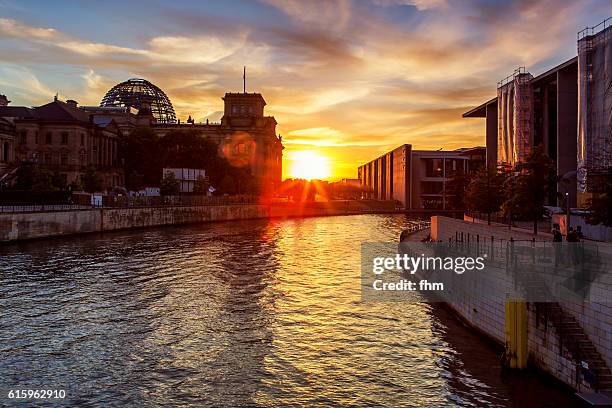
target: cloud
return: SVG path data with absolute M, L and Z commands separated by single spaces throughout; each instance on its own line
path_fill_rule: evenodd
M 447 0 L 371 0 L 377 5 L 388 7 L 391 6 L 397 6 L 408 5 L 413 6 L 419 10 L 425 10 L 439 8 L 448 7 L 448 3 Z
M 312 25 L 330 30 L 340 30 L 345 28 L 351 17 L 351 8 L 349 0 L 312 0 L 308 1 L 296 0 L 264 0 L 262 2 L 278 9 L 297 22 L 311 26 Z
M 0 32 L 10 37 L 32 39 L 50 39 L 54 37 L 58 34 L 57 30 L 50 28 L 44 28 L 32 27 L 11 19 L 0 18 Z
M 604 0 L 587 1 L 553 0 L 491 2 L 487 0 L 388 0 L 339 1 L 260 0 L 239 13 L 231 7 L 183 7 L 167 4 L 158 10 L 139 10 L 141 18 L 125 26 L 103 10 L 91 18 L 100 23 L 85 31 L 69 21 L 53 27 L 37 9 L 19 11 L 22 20 L 0 18 L 0 87 L 15 103 L 32 104 L 49 100 L 57 89 L 80 102 L 97 103 L 111 86 L 130 77 L 144 77 L 162 88 L 171 99 L 179 116 L 184 120 L 190 115 L 199 120 L 220 119 L 224 92 L 242 90 L 242 67 L 247 65 L 247 91 L 261 91 L 267 101 L 266 114 L 275 116 L 288 152 L 315 148 L 331 156 L 339 177 L 352 176 L 358 164 L 402 143 L 411 143 L 417 148 L 459 147 L 483 144 L 484 122 L 461 118 L 461 113 L 495 96 L 495 83 L 521 65 L 536 74 L 575 55 L 575 33 L 584 26 L 599 23 L 601 13 L 610 8 Z
M 52 90 L 49 86 L 40 81 L 31 71 L 18 66 L 0 64 L 0 86 L 7 90 L 5 92 L 10 99 L 18 99 L 28 106 L 32 106 L 49 102 L 56 93 L 56 91 Z

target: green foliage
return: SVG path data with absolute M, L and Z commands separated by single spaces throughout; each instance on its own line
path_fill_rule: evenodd
M 609 227 L 612 227 L 612 171 L 606 175 L 603 193 L 594 195 L 587 203 L 587 209 L 591 211 L 586 217 L 587 223 L 593 225 L 602 224 Z
M 51 171 L 45 167 L 29 164 L 22 164 L 17 171 L 17 179 L 14 188 L 16 190 L 39 192 L 43 192 L 62 191 L 67 189 L 66 177 L 60 173 Z
M 74 192 L 83 190 L 83 187 L 79 179 L 78 179 L 71 182 L 68 187 L 69 187 L 70 191 Z
M 466 192 L 471 180 L 470 179 L 469 175 L 462 172 L 457 174 L 457 175 L 446 183 L 446 192 L 448 196 L 448 208 L 458 210 L 463 210 L 466 206 Z
M 127 181 L 127 185 L 128 189 L 134 190 L 137 191 L 145 187 L 144 178 L 144 176 L 136 171 L 132 171 L 128 176 Z
M 137 190 L 146 185 L 160 185 L 160 179 L 163 168 L 184 168 L 205 169 L 209 177 L 209 184 L 220 189 L 219 193 L 232 194 L 257 194 L 260 190 L 260 181 L 250 174 L 250 169 L 232 167 L 224 157 L 220 156 L 218 144 L 194 130 L 178 130 L 172 131 L 159 139 L 149 127 L 137 128 L 121 142 L 121 155 L 125 169 L 125 174 L 129 175 L 127 181 L 127 187 L 132 190 Z M 234 186 L 229 185 L 230 180 Z
M 25 164 L 19 166 L 16 172 L 16 181 L 14 186 L 15 190 L 31 190 L 34 183 L 34 177 L 35 179 L 34 170 L 34 165 Z
M 193 193 L 197 194 L 207 194 L 209 188 L 209 184 L 204 177 L 200 175 L 201 176 L 198 176 L 194 183 Z
M 490 215 L 492 213 L 499 211 L 504 199 L 504 182 L 506 178 L 505 174 L 497 171 L 496 169 L 482 166 L 471 180 L 467 186 L 464 199 L 467 209 Z
M 100 176 L 97 172 L 94 166 L 88 166 L 85 172 L 81 177 L 81 184 L 83 187 L 84 191 L 91 193 L 103 190 L 102 189 L 102 181 Z
M 44 192 L 55 191 L 59 190 L 53 185 L 53 173 L 47 169 L 43 168 L 35 168 L 34 171 L 33 183 L 31 189 L 34 192 Z
M 308 181 L 303 179 L 290 179 L 282 181 L 281 188 L 282 193 L 290 197 L 291 201 L 298 202 L 314 201 L 317 193 L 316 189 L 315 182 Z
M 166 172 L 160 184 L 160 191 L 161 195 L 177 195 L 180 191 L 180 183 L 172 172 Z
M 224 176 L 219 185 L 219 189 L 221 194 L 226 194 L 231 195 L 235 194 L 237 190 L 236 185 L 236 183 L 234 179 L 231 175 L 228 174 Z
M 134 190 L 139 190 L 143 185 L 151 185 L 155 186 L 159 185 L 163 165 L 159 140 L 152 129 L 148 127 L 140 127 L 135 129 L 127 136 L 122 139 L 120 145 L 120 156 L 124 164 L 125 175 L 138 174 L 142 176 L 142 181 L 128 177 L 127 188 Z M 138 180 L 137 185 L 130 184 Z
M 334 199 L 349 199 L 356 200 L 361 198 L 363 194 L 364 190 L 362 186 L 344 183 L 340 182 L 331 183 L 329 191 L 328 196 Z
M 57 172 L 53 172 L 51 182 L 54 189 L 55 190 L 59 190 L 63 191 L 68 189 L 68 187 L 66 175 L 63 175 L 56 171 Z
M 505 192 L 507 198 L 502 207 L 505 214 L 519 219 L 532 220 L 534 223 L 534 233 L 537 233 L 537 222 L 542 219 L 545 212 L 544 205 L 549 195 L 549 193 L 554 187 L 556 179 L 554 163 L 544 152 L 543 146 L 539 144 L 529 156 L 525 162 L 517 163 L 513 171 L 513 175 L 509 177 L 505 185 Z

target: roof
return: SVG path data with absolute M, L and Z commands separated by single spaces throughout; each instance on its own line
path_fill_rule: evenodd
M 561 70 L 569 67 L 575 64 L 577 65 L 577 57 L 574 57 L 556 66 L 533 78 L 531 82 L 536 82 L 542 80 L 551 75 L 556 73 Z M 486 106 L 493 103 L 497 104 L 497 97 L 495 97 L 490 100 L 464 113 L 461 117 L 477 117 L 481 118 L 486 117 Z
M 266 105 L 265 99 L 263 98 L 262 94 L 258 93 L 254 93 L 238 92 L 236 93 L 228 92 L 224 94 L 226 95 L 221 99 L 226 100 L 224 99 L 228 97 L 241 98 L 255 98 L 260 99 L 262 100 L 264 105 Z
M 64 102 L 56 100 L 47 104 L 34 108 L 36 118 L 41 119 L 57 121 L 78 122 L 82 122 L 89 123 L 90 117 L 89 113 L 71 106 Z
M 34 112 L 32 108 L 25 107 L 21 106 L 2 106 L 0 109 L 0 117 L 24 118 L 34 118 Z
M 536 82 L 552 74 L 556 74 L 557 72 L 574 64 L 576 64 L 576 68 L 577 66 L 577 57 L 574 57 L 554 67 L 537 76 L 532 79 L 532 82 Z
M 486 109 L 487 105 L 492 104 L 497 104 L 497 97 L 495 97 L 490 100 L 474 108 L 467 112 L 462 115 L 464 117 L 486 117 Z

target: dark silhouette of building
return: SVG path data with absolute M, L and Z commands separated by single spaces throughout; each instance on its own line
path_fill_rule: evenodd
M 207 121 L 203 123 L 157 123 L 152 121 L 150 126 L 160 137 L 174 130 L 189 130 L 197 132 L 203 137 L 209 138 L 219 144 L 219 152 L 234 166 L 248 169 L 259 181 L 263 189 L 274 189 L 280 185 L 282 174 L 282 153 L 283 147 L 281 137 L 276 135 L 276 127 L 277 123 L 274 117 L 264 115 L 264 108 L 266 103 L 262 95 L 258 93 L 226 93 L 223 98 L 224 104 L 224 113 L 219 124 Z

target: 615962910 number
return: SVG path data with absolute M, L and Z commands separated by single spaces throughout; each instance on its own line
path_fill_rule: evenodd
M 66 397 L 66 393 L 65 390 L 53 390 L 49 389 L 45 390 L 43 389 L 39 390 L 25 389 L 16 389 L 14 390 L 9 390 L 8 395 L 7 395 L 9 399 L 62 399 Z

